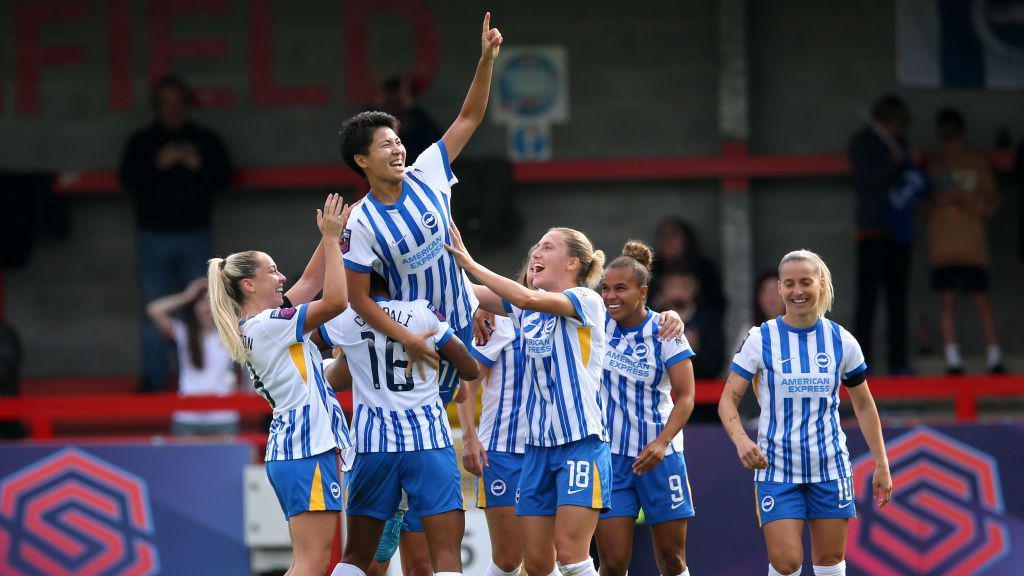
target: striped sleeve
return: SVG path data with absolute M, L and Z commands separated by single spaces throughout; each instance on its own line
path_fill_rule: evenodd
M 763 366 L 762 352 L 761 331 L 759 327 L 752 327 L 734 357 L 730 367 L 731 371 L 737 374 L 747 380 L 752 381 L 757 373 Z
M 439 140 L 421 153 L 413 163 L 412 167 L 419 172 L 427 183 L 436 188 L 450 194 L 452 186 L 458 182 L 452 171 L 447 149 L 443 140 Z
M 342 248 L 344 265 L 348 269 L 362 273 L 370 273 L 380 261 L 373 249 L 376 241 L 367 229 L 364 218 L 369 218 L 360 210 L 352 216 L 343 234 L 343 241 Z
M 496 362 L 501 355 L 505 347 L 515 339 L 515 331 L 510 320 L 506 318 L 496 317 L 494 329 L 488 342 L 482 345 L 474 342 L 470 350 L 471 354 L 485 366 L 490 367 Z
M 857 340 L 845 329 L 840 327 L 840 331 L 843 350 L 842 366 L 840 368 L 842 375 L 844 381 L 856 379 L 867 371 L 867 367 L 862 350 Z M 863 378 L 859 378 L 858 384 L 863 381 Z
M 662 351 L 662 359 L 666 368 L 670 367 L 694 356 L 695 354 L 684 335 L 679 337 L 670 339 L 663 342 L 661 347 Z

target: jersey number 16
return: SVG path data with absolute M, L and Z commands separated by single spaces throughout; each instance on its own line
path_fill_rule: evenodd
M 374 388 L 379 389 L 380 385 L 379 370 L 383 370 L 385 374 L 385 382 L 388 389 L 397 392 L 402 392 L 412 390 L 414 386 L 412 375 L 405 373 L 409 360 L 395 358 L 395 349 L 402 344 L 390 338 L 386 338 L 384 363 L 381 367 L 376 348 L 376 334 L 371 331 L 364 331 L 360 333 L 361 339 L 366 340 L 371 364 L 371 371 Z M 405 381 L 396 383 L 395 370 L 401 370 Z M 404 355 L 404 348 L 401 353 Z

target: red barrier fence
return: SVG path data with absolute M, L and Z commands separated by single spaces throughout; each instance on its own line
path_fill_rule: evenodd
M 726 144 L 721 155 L 696 156 L 565 159 L 543 162 L 526 162 L 513 164 L 512 179 L 520 183 L 590 182 L 595 181 L 717 179 L 725 180 L 790 177 L 843 176 L 850 172 L 845 154 L 750 155 L 744 142 L 734 142 Z M 237 171 L 233 184 L 237 188 L 256 189 L 351 187 L 365 188 L 365 182 L 340 163 L 327 165 L 242 167 Z M 61 172 L 56 184 L 58 193 L 72 195 L 114 193 L 121 189 L 116 173 L 109 171 Z M 997 150 L 988 154 L 998 170 L 1007 171 L 1012 168 L 1014 150 Z
M 54 439 L 55 424 L 70 421 L 112 422 L 119 419 L 169 417 L 176 410 L 237 410 L 241 415 L 268 414 L 271 410 L 263 398 L 250 394 L 240 394 L 222 397 L 182 397 L 172 393 L 154 394 L 90 394 L 43 396 L 25 396 L 0 399 L 0 420 L 19 420 L 27 423 L 30 438 L 39 440 Z M 977 417 L 979 398 L 1024 397 L 1024 375 L 1005 376 L 921 377 L 875 377 L 870 379 L 872 394 L 879 401 L 899 400 L 953 401 L 956 421 L 971 422 Z M 715 405 L 721 395 L 724 384 L 714 381 L 700 381 L 697 385 L 695 398 L 696 404 Z M 347 411 L 351 412 L 351 393 L 339 393 L 339 400 Z M 252 441 L 263 440 L 266 436 L 253 435 Z

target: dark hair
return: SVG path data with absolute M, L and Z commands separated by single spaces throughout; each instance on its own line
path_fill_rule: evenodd
M 153 85 L 151 91 L 151 105 L 155 108 L 158 96 L 164 89 L 173 89 L 179 91 L 182 98 L 183 103 L 187 106 L 192 104 L 193 92 L 186 82 L 181 78 L 175 75 L 168 74 L 158 79 Z
M 948 107 L 941 110 L 937 113 L 935 118 L 937 131 L 939 139 L 944 142 L 956 139 L 962 137 L 966 132 L 966 124 L 963 116 L 956 108 Z
M 202 370 L 204 366 L 203 343 L 203 336 L 199 321 L 195 313 L 194 306 L 201 299 L 208 298 L 207 290 L 202 290 L 198 295 L 187 303 L 183 310 L 183 321 L 186 328 L 187 344 L 189 359 L 194 368 L 198 370 Z
M 370 278 L 370 294 L 374 295 L 378 294 L 391 296 L 389 283 L 386 277 L 374 271 L 369 274 Z
M 368 155 L 374 132 L 379 128 L 384 127 L 390 128 L 397 133 L 400 129 L 400 123 L 395 116 L 381 111 L 366 111 L 355 115 L 344 122 L 339 133 L 340 146 L 340 153 L 346 165 L 362 177 L 366 178 L 365 171 L 355 162 L 354 155 Z
M 681 259 L 681 263 L 689 266 L 694 264 L 699 256 L 700 252 L 697 237 L 691 225 L 681 218 L 677 216 L 668 216 L 660 220 L 656 228 L 656 233 L 659 237 L 665 229 L 674 229 L 681 233 L 685 238 L 683 255 Z
M 752 303 L 753 304 L 752 311 L 753 325 L 758 326 L 769 319 L 766 316 L 760 306 L 759 296 L 761 287 L 765 280 L 772 279 L 778 280 L 778 273 L 774 270 L 766 270 L 758 275 L 754 288 Z
M 623 247 L 621 255 L 616 258 L 607 266 L 606 271 L 612 269 L 625 268 L 629 269 L 640 287 L 647 286 L 652 278 L 651 267 L 653 259 L 653 252 L 649 246 L 637 240 L 628 240 Z
M 872 116 L 875 121 L 884 124 L 897 126 L 905 128 L 910 125 L 910 116 L 909 111 L 903 99 L 893 94 L 886 94 L 879 98 L 872 107 Z

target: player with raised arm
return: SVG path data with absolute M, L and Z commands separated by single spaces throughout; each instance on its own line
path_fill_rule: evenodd
M 482 309 L 512 318 L 522 332 L 529 384 L 525 411 L 530 424 L 516 508 L 520 523 L 526 573 L 530 576 L 547 576 L 560 573 L 565 576 L 597 576 L 588 549 L 601 511 L 609 507 L 611 468 L 605 413 L 600 395 L 601 365 L 605 347 L 604 322 L 606 313 L 600 297 L 592 288 L 601 277 L 604 256 L 582 232 L 567 228 L 551 228 L 539 242 L 531 257 L 534 291 L 493 272 L 476 262 L 467 251 L 457 230 L 453 228 L 448 248 L 463 269 L 485 285 L 475 288 Z
M 215 324 L 226 349 L 233 359 L 248 367 L 256 390 L 269 402 L 274 411 L 265 454 L 267 474 L 287 518 L 293 547 L 293 561 L 287 576 L 323 575 L 329 566 L 330 549 L 341 508 L 341 483 L 337 451 L 347 451 L 351 446 L 345 415 L 322 373 L 320 352 L 309 338 L 310 332 L 346 309 L 348 300 L 339 242 L 350 209 L 333 193 L 317 213 L 317 223 L 323 238 L 307 269 L 314 281 L 302 280 L 285 295 L 285 278 L 269 255 L 256 251 L 241 252 L 208 261 L 208 291 Z M 322 276 L 323 298 L 291 307 L 291 296 L 301 301 L 316 293 L 313 283 Z
M 646 306 L 653 256 L 651 249 L 639 241 L 627 241 L 620 255 L 606 269 L 602 285 L 602 297 L 608 310 L 602 391 L 605 398 L 611 444 L 613 500 L 615 508 L 602 514 L 596 533 L 602 576 L 624 576 L 631 560 L 634 525 L 641 507 L 651 528 L 657 565 L 664 576 L 689 576 L 685 553 L 687 522 L 694 512 L 683 448 L 682 429 L 692 412 L 694 399 L 693 351 L 685 337 L 661 338 L 666 323 Z
M 352 439 L 358 455 L 348 479 L 346 495 L 346 513 L 349 535 L 342 563 L 335 568 L 333 576 L 362 576 L 370 567 L 383 528 L 406 492 L 410 507 L 418 511 L 427 537 L 432 574 L 461 575 L 461 543 L 465 527 L 460 476 L 447 415 L 439 394 L 438 375 L 434 368 L 407 372 L 409 358 L 400 344 L 374 329 L 351 308 L 319 329 L 320 338 L 329 346 L 339 346 L 344 352 L 344 365 L 351 374 L 353 394 Z M 425 299 L 409 302 L 388 298 L 386 279 L 374 273 L 370 282 L 376 307 L 419 337 L 426 338 L 440 355 L 450 361 L 464 378 L 477 378 L 477 364 L 465 346 Z
M 866 380 L 867 367 L 858 341 L 840 325 L 826 318 L 834 297 L 831 275 L 823 260 L 814 252 L 799 250 L 786 254 L 780 262 L 778 287 L 786 313 L 752 328 L 734 359 L 717 411 L 744 467 L 755 471 L 755 492 L 758 520 L 764 532 L 769 560 L 768 576 L 794 576 L 800 574 L 803 561 L 802 533 L 805 522 L 810 524 L 814 576 L 845 576 L 844 554 L 849 519 L 856 517 L 852 473 L 845 436 L 839 422 L 839 384 L 848 390 L 860 428 L 876 464 L 872 484 L 878 507 L 888 504 L 893 487 L 879 417 Z M 761 408 L 756 445 L 749 437 L 740 422 L 737 405 L 751 382 Z

